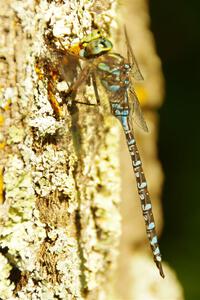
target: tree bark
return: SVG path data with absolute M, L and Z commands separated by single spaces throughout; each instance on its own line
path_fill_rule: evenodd
M 63 107 L 63 118 L 57 120 L 48 99 L 47 83 L 44 75 L 38 76 L 36 62 L 46 57 L 48 50 L 44 38 L 47 31 L 59 38 L 63 36 L 69 37 L 71 33 L 82 39 L 85 31 L 91 28 L 92 21 L 107 31 L 113 17 L 106 17 L 112 8 L 110 2 L 106 0 L 106 8 L 101 4 L 93 4 L 87 1 L 69 1 L 65 3 L 61 1 L 6 1 L 1 6 L 1 46 L 2 84 L 1 88 L 4 119 L 3 130 L 5 143 L 1 159 L 3 170 L 4 189 L 1 212 L 1 264 L 2 274 L 1 299 L 8 299 L 14 297 L 24 299 L 97 299 L 109 288 L 110 275 L 115 265 L 120 232 L 120 216 L 118 208 L 119 199 L 119 183 L 117 149 L 118 128 L 109 117 L 105 119 L 93 109 L 79 105 L 78 125 L 83 142 L 81 157 L 77 151 L 72 130 L 74 117 Z M 102 13 L 95 16 L 94 11 L 102 9 Z

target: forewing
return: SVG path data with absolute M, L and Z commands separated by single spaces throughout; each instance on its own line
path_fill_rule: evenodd
M 91 75 L 91 69 L 89 65 L 86 65 L 80 72 L 77 78 L 76 80 L 75 78 L 75 81 L 70 87 L 68 92 L 71 93 L 77 94 L 76 93 L 78 92 L 76 91 L 81 91 L 87 83 Z
M 75 78 L 77 78 L 78 74 L 79 69 L 80 71 L 80 67 L 79 60 L 73 56 L 66 53 L 60 60 L 58 64 L 58 67 L 60 71 L 61 77 L 64 80 L 68 83 L 72 83 L 74 79 Z
M 146 132 L 148 132 L 148 128 L 146 122 L 144 118 L 140 104 L 136 94 L 134 90 L 130 90 L 129 92 L 130 102 L 129 100 L 133 113 L 133 118 L 136 124 Z
M 128 36 L 126 28 L 126 26 L 124 26 L 124 30 L 126 42 L 127 48 L 127 56 L 128 60 L 131 65 L 132 69 L 131 73 L 135 80 L 136 80 L 140 81 L 144 79 L 142 75 L 137 62 L 131 46 Z

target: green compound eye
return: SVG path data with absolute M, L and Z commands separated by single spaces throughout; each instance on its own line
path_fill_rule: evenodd
M 102 36 L 101 32 L 98 30 L 91 31 L 93 32 L 81 40 L 81 44 L 82 48 L 80 55 L 81 57 L 88 58 L 94 58 L 103 54 L 111 50 L 113 46 L 111 42 L 106 38 Z
M 94 58 L 99 56 L 105 53 L 110 51 L 111 50 L 113 46 L 111 42 L 108 39 L 100 37 L 98 38 L 90 41 L 90 42 L 82 44 L 83 50 L 82 54 L 81 55 L 86 58 Z

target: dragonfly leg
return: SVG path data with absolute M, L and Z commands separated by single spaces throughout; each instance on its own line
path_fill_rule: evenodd
M 97 86 L 96 81 L 96 77 L 94 72 L 92 72 L 91 77 L 92 77 L 92 81 L 94 89 L 96 99 L 97 103 L 97 105 L 100 105 L 100 99 Z
M 58 74 L 52 70 L 51 69 L 47 70 L 50 72 L 45 72 L 45 70 L 42 70 L 38 62 L 37 62 L 35 66 L 35 70 L 39 80 L 43 80 L 46 76 L 47 78 L 47 85 L 48 99 L 57 118 L 60 118 L 63 114 L 62 109 L 60 105 L 55 96 L 55 94 L 57 91 L 56 86 L 55 88 L 54 80 L 56 80 Z
M 83 68 L 79 76 L 75 82 L 69 88 L 67 92 L 68 97 L 69 95 L 73 97 L 73 102 L 90 106 L 95 106 L 100 105 L 100 99 L 96 82 L 96 78 L 94 72 L 91 71 L 91 67 L 89 66 L 85 66 L 87 67 Z M 86 81 L 89 77 L 91 77 L 94 90 L 96 101 L 96 103 L 91 103 L 79 101 L 75 100 L 76 94 L 78 89 L 82 83 Z
M 86 105 L 91 106 L 96 106 L 98 105 L 94 103 L 80 102 L 82 101 L 73 100 L 74 103 Z
M 80 87 L 83 83 L 84 82 L 88 79 L 91 74 L 91 66 L 88 66 L 88 65 L 84 67 L 81 71 L 78 77 L 75 81 L 69 88 L 67 92 L 68 95 L 73 95 L 71 94 L 75 95 Z
M 49 78 L 47 86 L 48 88 L 48 99 L 57 118 L 59 118 L 63 116 L 63 112 L 61 107 L 55 96 L 55 89 L 57 92 L 57 90 L 54 85 L 53 81 L 50 79 Z

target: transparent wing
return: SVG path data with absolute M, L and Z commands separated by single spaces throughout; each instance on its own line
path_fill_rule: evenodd
M 133 115 L 133 119 L 137 125 L 141 128 L 146 132 L 148 132 L 148 128 L 146 122 L 144 118 L 140 104 L 136 94 L 134 90 L 130 90 L 129 93 L 130 101 L 129 99 L 129 104 L 130 104 Z
M 87 83 L 87 82 L 91 75 L 92 70 L 91 66 L 87 65 L 80 71 L 80 73 L 75 81 L 69 88 L 68 92 L 69 94 L 72 93 L 76 94 L 77 91 L 82 89 Z
M 139 81 L 140 81 L 144 79 L 142 75 L 137 62 L 132 49 L 128 36 L 126 28 L 126 26 L 124 26 L 124 30 L 126 42 L 127 48 L 127 56 L 128 60 L 132 67 L 132 73 L 131 71 L 133 78 Z

